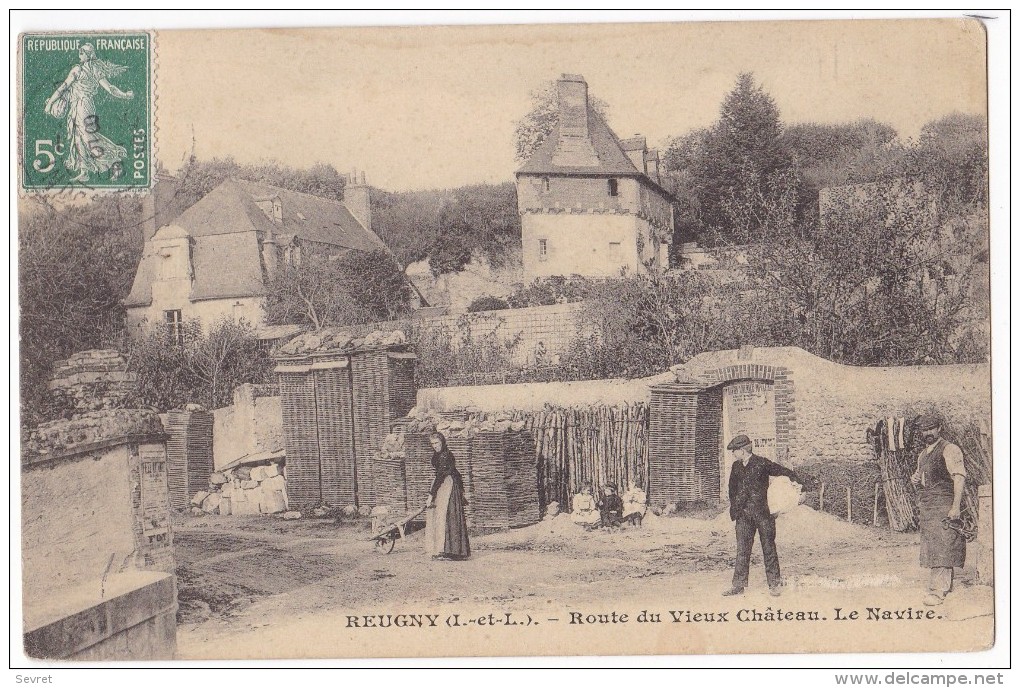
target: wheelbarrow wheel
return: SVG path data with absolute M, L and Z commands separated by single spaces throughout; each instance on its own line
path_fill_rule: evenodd
M 386 537 L 380 537 L 375 540 L 375 549 L 378 554 L 388 554 L 393 551 L 395 544 L 395 539 Z

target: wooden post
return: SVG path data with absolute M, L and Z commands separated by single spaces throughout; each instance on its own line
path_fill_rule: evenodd
M 820 487 L 819 494 L 819 511 L 824 512 L 824 498 L 826 483 L 822 482 Z
M 847 515 L 847 521 L 852 523 L 852 511 L 851 492 L 851 488 L 847 486 L 846 493 Z
M 881 483 L 876 481 L 874 491 L 873 514 L 873 526 L 877 527 L 878 523 L 879 491 Z

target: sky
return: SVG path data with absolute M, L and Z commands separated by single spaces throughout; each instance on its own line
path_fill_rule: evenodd
M 530 93 L 565 72 L 584 75 L 591 92 L 609 104 L 609 122 L 620 137 L 643 134 L 653 146 L 716 121 L 721 101 L 742 71 L 752 71 L 775 100 L 785 122 L 841 122 L 868 116 L 893 125 L 903 137 L 915 136 L 926 122 L 954 111 L 984 114 L 986 106 L 984 31 L 974 20 L 898 20 L 680 23 L 315 29 L 160 31 L 157 37 L 157 156 L 161 165 L 174 172 L 192 152 L 200 158 L 231 156 L 242 162 L 273 160 L 300 167 L 323 161 L 342 171 L 364 170 L 371 185 L 392 191 L 511 181 L 515 170 L 513 135 L 515 123 L 530 109 Z
M 393 191 L 455 187 L 468 183 L 509 181 L 518 165 L 513 150 L 513 125 L 530 107 L 530 93 L 565 72 L 584 74 L 592 93 L 608 103 L 610 124 L 621 138 L 641 133 L 655 146 L 716 120 L 720 104 L 741 71 L 752 71 L 775 100 L 785 122 L 836 122 L 871 117 L 895 126 L 903 137 L 914 137 L 925 122 L 954 111 L 985 112 L 984 34 L 976 21 L 949 19 L 873 19 L 863 20 L 490 25 L 486 27 L 442 27 L 188 31 L 159 31 L 157 38 L 157 162 L 173 172 L 193 153 L 201 158 L 232 156 L 242 162 L 272 160 L 299 167 L 326 161 L 342 171 L 364 170 L 372 186 Z

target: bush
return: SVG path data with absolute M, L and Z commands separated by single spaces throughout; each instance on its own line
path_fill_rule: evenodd
M 596 286 L 608 281 L 604 279 L 584 277 L 574 275 L 570 277 L 556 276 L 536 279 L 532 283 L 525 285 L 518 285 L 506 300 L 510 308 L 521 308 L 582 301 L 588 298 L 593 292 Z
M 197 403 L 211 410 L 232 404 L 234 389 L 241 384 L 250 383 L 259 384 L 272 382 L 273 361 L 257 338 L 253 328 L 245 322 L 226 319 L 217 321 L 206 336 L 199 321 L 189 321 L 184 324 L 183 341 L 179 344 L 172 341 L 166 325 L 155 325 L 132 341 L 129 351 L 129 369 L 138 374 L 138 404 L 162 411 L 182 407 L 189 403 Z
M 474 299 L 467 308 L 467 312 L 471 313 L 483 311 L 502 310 L 509 308 L 507 301 L 498 297 L 488 295 L 484 295 Z
M 408 338 L 414 351 L 419 356 L 416 377 L 419 387 L 442 387 L 474 374 L 499 373 L 513 369 L 513 355 L 520 342 L 519 336 L 506 340 L 498 334 L 499 325 L 483 334 L 476 333 L 473 326 L 479 323 L 478 316 L 465 315 L 459 318 L 455 329 L 412 326 Z

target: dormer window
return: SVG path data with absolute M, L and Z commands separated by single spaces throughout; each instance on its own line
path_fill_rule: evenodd
M 272 203 L 273 221 L 281 225 L 283 221 L 282 202 L 278 197 L 273 199 Z
M 608 192 L 609 196 L 614 197 L 619 196 L 618 179 L 608 179 Z

